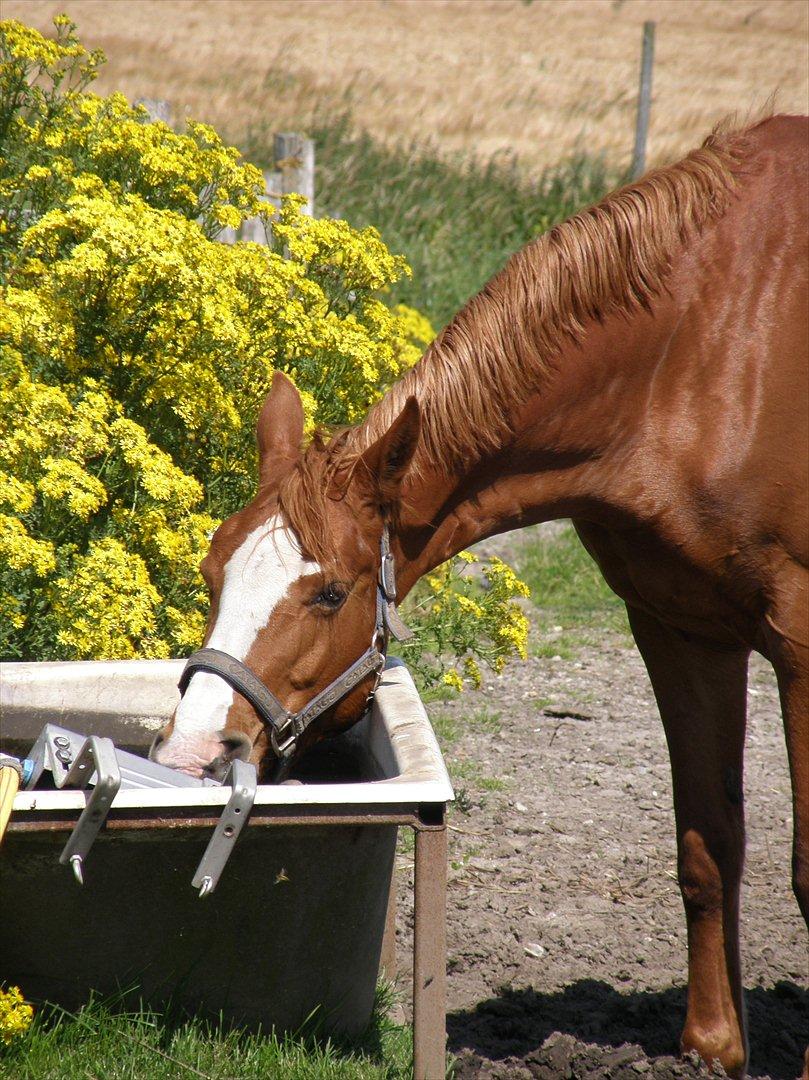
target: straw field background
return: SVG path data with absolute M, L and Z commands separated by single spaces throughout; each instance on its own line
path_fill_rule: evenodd
M 54 14 L 64 10 L 76 21 L 85 44 L 103 49 L 110 60 L 97 85 L 102 93 L 118 88 L 131 97 L 145 96 L 171 99 L 177 113 L 209 121 L 234 143 L 244 144 L 256 124 L 278 129 L 305 126 L 307 116 L 350 110 L 356 121 L 381 143 L 430 139 L 451 150 L 473 151 L 484 160 L 500 149 L 515 151 L 526 168 L 545 167 L 577 150 L 604 154 L 612 167 L 625 167 L 631 147 L 642 21 L 658 20 L 649 161 L 668 161 L 693 146 L 723 115 L 756 113 L 775 92 L 778 109 L 805 112 L 809 106 L 809 5 L 803 0 L 493 0 L 134 0 L 2 0 L 2 13 L 46 31 Z

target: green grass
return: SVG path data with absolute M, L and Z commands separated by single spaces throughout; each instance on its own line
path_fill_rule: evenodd
M 500 712 L 483 707 L 470 714 L 464 718 L 464 727 L 468 730 L 484 733 L 497 734 L 502 730 L 502 716 Z
M 465 815 L 473 814 L 482 806 L 487 803 L 487 794 L 494 792 L 500 792 L 507 789 L 508 783 L 503 779 L 489 775 L 481 764 L 472 758 L 455 756 L 451 751 L 446 757 L 446 763 L 455 794 L 454 808 L 458 812 Z
M 349 114 L 327 123 L 317 117 L 306 126 L 316 145 L 316 212 L 347 219 L 355 227 L 375 226 L 391 250 L 406 255 L 414 274 L 392 290 L 391 299 L 417 307 L 440 329 L 525 242 L 576 211 L 600 198 L 621 179 L 609 173 L 600 159 L 581 154 L 530 176 L 514 158 L 501 153 L 488 160 L 442 154 L 428 142 L 385 147 L 354 126 Z M 250 159 L 266 166 L 272 139 L 264 132 L 254 130 L 244 150 Z
M 463 732 L 463 724 L 456 715 L 444 711 L 440 709 L 430 710 L 431 723 L 443 754 L 446 754 L 451 746 L 457 741 Z M 421 695 L 423 700 L 428 703 L 428 695 L 425 693 Z
M 412 1040 L 410 1028 L 393 1024 L 387 1017 L 393 994 L 386 988 L 380 989 L 371 1027 L 362 1038 L 351 1044 L 317 1037 L 315 1022 L 308 1033 L 281 1037 L 224 1030 L 192 1019 L 177 1019 L 144 1010 L 124 1012 L 113 1003 L 92 1003 L 75 1014 L 43 1007 L 26 1036 L 0 1052 L 0 1077 L 4 1080 L 176 1080 L 204 1077 L 214 1080 L 405 1080 L 412 1071 Z
M 441 683 L 437 683 L 431 686 L 420 687 L 420 693 L 424 704 L 445 703 L 454 700 L 457 696 L 457 691 L 448 685 Z M 390 649 L 391 654 L 396 655 L 395 650 L 395 644 Z
M 397 855 L 412 857 L 415 850 L 415 833 L 413 829 L 406 827 L 402 827 L 398 829 L 397 840 Z
M 445 754 L 453 744 L 465 733 L 469 731 L 496 734 L 502 730 L 501 713 L 485 708 L 476 709 L 468 714 L 458 715 L 438 709 L 431 714 L 431 722 L 442 750 Z M 468 700 L 470 705 L 474 703 L 474 692 L 469 690 L 464 700 Z M 430 699 L 429 692 L 423 692 L 422 699 L 429 704 Z M 451 691 L 453 700 L 458 696 L 455 691 Z
M 447 763 L 453 781 L 461 780 L 469 782 L 473 787 L 488 791 L 504 791 L 507 785 L 503 780 L 487 775 L 479 763 L 468 758 L 454 760 Z
M 445 759 L 456 795 L 455 808 L 462 813 L 470 813 L 480 804 L 485 802 L 485 793 L 504 790 L 507 784 L 500 779 L 487 775 L 478 763 L 468 758 L 458 758 L 455 754 L 455 745 L 463 735 L 469 732 L 496 734 L 502 729 L 501 714 L 485 707 L 466 712 L 455 710 L 451 712 L 439 708 L 430 711 L 430 720 Z M 403 840 L 411 830 L 400 830 L 399 852 L 404 853 L 412 849 L 412 841 Z M 461 705 L 468 701 L 469 706 L 474 706 L 475 691 L 467 691 L 461 701 Z M 453 691 L 453 698 L 457 698 L 457 694 Z
M 566 525 L 557 536 L 544 536 L 534 533 L 520 548 L 515 563 L 516 572 L 530 587 L 533 604 L 540 610 L 539 618 L 532 621 L 538 626 L 538 637 L 533 646 L 535 655 L 559 655 L 566 659 L 575 654 L 576 647 L 587 639 L 587 630 L 600 631 L 607 629 L 629 634 L 629 627 L 623 602 L 609 589 L 597 566 L 583 547 L 572 526 Z

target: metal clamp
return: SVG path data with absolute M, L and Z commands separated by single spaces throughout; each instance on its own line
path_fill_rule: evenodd
M 232 785 L 232 792 L 205 851 L 192 881 L 192 885 L 199 889 L 199 898 L 210 895 L 215 889 L 236 841 L 247 821 L 256 795 L 257 775 L 255 765 L 236 759 L 232 763 L 222 786 Z
M 78 785 L 70 782 L 71 768 L 85 745 L 87 736 L 53 724 L 46 724 L 23 764 L 25 769 L 24 788 L 31 791 L 43 778 L 44 774 L 50 772 L 54 786 L 59 789 Z M 132 753 L 116 748 L 115 753 L 121 777 L 120 789 L 160 789 L 219 786 L 219 782 L 209 777 L 195 778 Z M 89 779 L 84 775 L 84 770 L 80 770 L 81 775 L 79 786 L 86 787 L 95 784 L 95 771 Z
M 93 776 L 95 785 L 85 808 L 80 816 L 60 857 L 60 863 L 64 865 L 69 863 L 79 884 L 84 885 L 83 863 L 98 833 L 106 820 L 111 804 L 121 785 L 121 777 L 114 745 L 111 739 L 92 736 L 87 738 L 68 770 L 61 786 L 84 789 L 88 786 Z
M 60 864 L 70 864 L 79 884 L 84 884 L 84 863 L 92 845 L 106 820 L 113 801 L 119 789 L 156 789 L 222 786 L 211 778 L 195 778 L 127 752 L 116 749 L 111 739 L 94 736 L 87 737 L 49 723 L 43 729 L 23 765 L 27 766 L 26 789 L 30 790 L 47 773 L 51 773 L 54 786 L 60 789 L 93 789 L 60 857 Z M 256 793 L 257 775 L 255 766 L 236 759 L 231 765 L 224 782 L 232 791 L 193 880 L 202 897 L 208 895 L 216 886 L 235 843 L 250 814 Z M 281 728 L 284 749 L 295 740 L 295 717 L 289 717 Z M 292 727 L 293 733 L 287 737 L 288 725 Z
M 292 714 L 288 714 L 277 728 L 271 728 L 269 737 L 273 751 L 279 759 L 284 759 L 290 755 L 296 743 L 298 735 L 296 730 L 295 719 Z M 290 734 L 285 734 L 288 730 Z

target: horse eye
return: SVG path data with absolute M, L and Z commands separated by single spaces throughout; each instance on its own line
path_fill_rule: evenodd
M 342 605 L 346 598 L 347 594 L 347 590 L 341 584 L 332 582 L 327 585 L 314 599 L 314 603 L 329 610 L 336 610 Z

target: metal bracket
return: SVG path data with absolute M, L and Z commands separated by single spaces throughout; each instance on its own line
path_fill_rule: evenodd
M 25 760 L 30 762 L 29 773 L 24 786 L 26 790 L 33 790 L 47 771 L 51 772 L 54 785 L 59 788 L 91 785 L 95 783 L 95 773 L 79 785 L 69 782 L 71 768 L 85 744 L 88 737 L 54 724 L 46 724 Z M 116 748 L 115 752 L 121 777 L 121 789 L 164 789 L 184 787 L 220 786 L 218 781 L 208 777 L 198 779 L 130 752 Z
M 200 898 L 210 895 L 215 888 L 239 835 L 247 821 L 256 795 L 257 775 L 255 765 L 234 759 L 222 786 L 232 786 L 232 792 L 200 862 L 191 885 L 198 888 Z
M 86 742 L 85 736 L 51 724 L 46 724 L 25 760 L 29 765 L 26 771 L 25 789 L 30 790 L 37 785 L 45 772 L 51 772 L 54 786 L 58 789 L 64 788 L 70 768 Z
M 77 881 L 83 885 L 83 863 L 98 833 L 105 821 L 113 800 L 121 785 L 121 777 L 114 745 L 111 739 L 92 736 L 86 739 L 63 780 L 63 787 L 86 788 L 95 773 L 95 785 L 84 810 L 80 816 L 60 857 L 60 864 L 71 864 Z
M 249 816 L 256 795 L 257 773 L 254 765 L 238 760 L 232 762 L 223 785 L 211 778 L 196 779 L 130 753 L 116 749 L 111 739 L 94 736 L 86 737 L 49 723 L 43 729 L 24 764 L 28 766 L 27 790 L 32 790 L 46 772 L 51 772 L 55 788 L 93 789 L 60 857 L 61 865 L 71 864 L 78 884 L 84 884 L 84 863 L 92 845 L 105 822 L 113 800 L 119 789 L 159 789 L 187 787 L 232 786 L 232 792 L 209 842 L 193 880 L 201 898 L 210 894 L 217 885 L 234 845 Z

